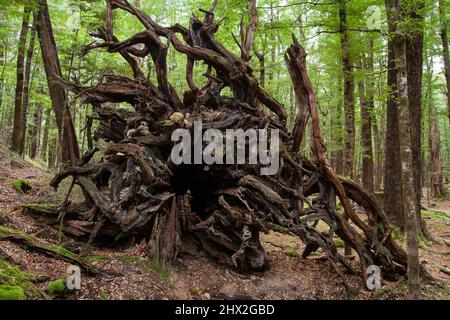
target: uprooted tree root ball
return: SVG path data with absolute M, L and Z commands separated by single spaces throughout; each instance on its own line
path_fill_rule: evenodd
M 162 27 L 147 15 L 124 0 L 108 0 L 107 5 L 106 26 L 94 34 L 100 41 L 87 46 L 85 53 L 96 48 L 105 48 L 112 53 L 119 53 L 130 65 L 135 79 L 112 75 L 105 76 L 101 83 L 93 87 L 84 87 L 56 79 L 60 84 L 92 105 L 99 121 L 94 137 L 109 142 L 108 147 L 92 149 L 83 156 L 78 166 L 65 169 L 52 180 L 51 185 L 56 188 L 63 179 L 73 176 L 73 183 L 80 186 L 86 199 L 81 203 L 65 202 L 58 211 L 44 211 L 47 223 L 60 227 L 68 235 L 99 245 L 127 239 L 144 240 L 149 255 L 169 264 L 186 247 L 205 250 L 209 255 L 242 271 L 263 270 L 269 267 L 269 261 L 259 239 L 259 233 L 283 226 L 307 245 L 301 257 L 306 257 L 320 248 L 326 253 L 330 263 L 345 282 L 340 266 L 366 280 L 367 266 L 380 265 L 385 278 L 397 279 L 406 273 L 406 253 L 392 240 L 386 216 L 373 198 L 354 182 L 338 177 L 327 160 L 325 146 L 320 133 L 317 102 L 305 67 L 306 53 L 295 38 L 285 57 L 295 91 L 298 113 L 292 132 L 286 128 L 286 114 L 282 105 L 260 86 L 245 56 L 239 58 L 214 38 L 219 26 L 214 21 L 215 2 L 209 10 L 201 10 L 205 15 L 203 21 L 193 15 L 188 29 L 180 25 Z M 276 175 L 260 175 L 261 165 L 245 164 L 231 165 L 173 164 L 170 156 L 173 145 L 171 133 L 180 127 L 192 131 L 194 121 L 202 121 L 203 129 L 218 128 L 224 135 L 227 129 L 280 129 L 280 165 Z M 168 80 L 166 59 L 169 45 L 187 57 L 186 79 L 190 89 L 181 97 Z M 136 17 L 146 29 L 123 42 L 113 35 L 113 10 L 123 10 Z M 333 238 L 335 234 L 359 255 L 360 269 L 356 270 L 345 256 L 338 252 Z M 148 56 L 154 61 L 157 78 L 155 85 L 140 69 L 136 59 Z M 309 119 L 312 127 L 312 161 L 299 153 Z M 207 64 L 206 85 L 198 88 L 193 78 L 194 64 L 199 61 Z M 130 103 L 133 111 L 106 106 L 106 103 Z M 363 208 L 366 216 L 355 214 L 352 201 Z M 316 227 L 319 219 L 330 228 L 322 232 Z M 231 90 L 232 96 L 220 95 L 227 86 Z M 96 152 L 103 154 L 100 161 L 93 161 Z M 337 200 L 342 205 L 344 212 L 337 210 Z

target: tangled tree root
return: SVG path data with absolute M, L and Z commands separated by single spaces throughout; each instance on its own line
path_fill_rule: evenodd
M 188 29 L 178 25 L 167 28 L 159 25 L 147 15 L 124 0 L 107 0 L 106 26 L 94 34 L 103 42 L 93 43 L 86 48 L 86 53 L 95 48 L 106 48 L 110 53 L 118 52 L 130 65 L 135 79 L 116 76 L 105 76 L 99 85 L 92 87 L 83 87 L 59 80 L 60 84 L 93 105 L 99 122 L 94 138 L 109 141 L 108 147 L 92 149 L 85 154 L 78 165 L 63 170 L 50 183 L 55 188 L 68 176 L 82 189 L 86 200 L 81 203 L 65 202 L 59 210 L 45 213 L 49 224 L 62 226 L 65 233 L 91 243 L 105 244 L 124 239 L 146 240 L 149 254 L 165 262 L 171 262 L 184 246 L 193 244 L 219 260 L 242 271 L 266 269 L 270 264 L 260 241 L 259 234 L 280 225 L 300 238 L 306 246 L 302 256 L 306 257 L 321 247 L 331 264 L 342 277 L 339 264 L 351 273 L 360 275 L 365 281 L 367 267 L 374 264 L 380 266 L 385 278 L 397 279 L 406 273 L 406 254 L 391 238 L 389 225 L 382 209 L 370 195 L 352 181 L 337 176 L 327 160 L 325 147 L 320 134 L 318 106 L 305 66 L 305 52 L 295 38 L 285 57 L 295 90 L 298 114 L 292 133 L 287 130 L 285 109 L 259 85 L 248 63 L 228 50 L 214 38 L 219 25 L 213 22 L 214 2 L 203 21 L 193 15 Z M 215 128 L 225 133 L 227 129 L 280 129 L 280 168 L 275 176 L 260 176 L 261 165 L 175 165 L 170 158 L 172 147 L 171 134 L 175 129 L 184 128 L 192 132 L 194 121 L 202 121 L 203 129 Z M 186 80 L 190 89 L 180 98 L 167 78 L 166 56 L 169 44 L 188 57 Z M 114 37 L 112 14 L 115 9 L 124 10 L 137 18 L 146 29 L 123 42 Z M 359 271 L 337 249 L 333 240 L 335 234 L 358 254 L 360 265 Z M 149 55 L 154 61 L 158 85 L 152 83 L 139 68 L 136 58 Z M 299 153 L 309 118 L 312 122 L 312 161 Z M 196 61 L 203 61 L 207 66 L 205 87 L 197 87 L 193 79 L 193 66 Z M 134 107 L 134 111 L 104 106 L 105 102 L 126 102 Z M 364 208 L 365 217 L 355 214 L 352 202 Z M 317 229 L 319 219 L 329 227 L 326 231 Z M 230 87 L 233 96 L 222 96 L 221 90 Z M 103 154 L 100 161 L 92 161 L 96 152 Z M 343 207 L 344 213 L 338 212 L 337 199 Z

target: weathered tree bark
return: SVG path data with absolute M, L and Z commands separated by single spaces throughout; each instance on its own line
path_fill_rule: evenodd
M 394 38 L 394 50 L 396 58 L 397 84 L 399 112 L 399 130 L 401 155 L 403 196 L 405 213 L 405 226 L 407 238 L 407 253 L 408 259 L 407 269 L 409 294 L 411 299 L 419 299 L 420 295 L 420 279 L 419 275 L 420 261 L 419 261 L 417 208 L 416 203 L 415 186 L 413 170 L 413 161 L 411 143 L 412 127 L 408 96 L 408 76 L 406 52 L 407 46 L 406 41 L 406 37 L 400 33 L 399 24 L 406 19 L 407 13 L 403 1 L 386 0 L 386 10 L 388 14 L 388 19 L 397 24 L 396 30 L 396 34 L 391 34 Z
M 4 116 L 4 111 L 2 107 L 3 103 L 3 98 L 5 87 L 4 89 L 5 74 L 7 62 L 7 57 L 8 49 L 6 41 L 4 41 L 0 46 L 1 51 L 0 52 L 0 65 L 1 69 L 0 76 L 0 109 L 2 113 L 2 117 L 1 120 L 3 124 Z
M 343 100 L 340 99 L 336 105 L 336 127 L 337 129 L 335 135 L 335 140 L 337 148 L 336 153 L 336 164 L 335 168 L 337 173 L 340 175 L 344 175 L 344 151 L 345 147 L 344 138 L 344 130 L 343 126 L 344 120 L 343 104 Z M 341 74 L 339 74 L 338 79 L 338 89 L 339 97 L 343 97 L 343 86 L 342 82 L 343 80 Z
M 241 38 L 242 42 L 241 51 L 241 58 L 245 61 L 250 61 L 251 57 L 251 50 L 254 44 L 254 36 L 257 28 L 259 17 L 257 9 L 257 0 L 248 0 L 249 6 L 250 15 L 250 19 L 244 34 L 243 30 L 243 26 L 241 23 Z
M 31 142 L 30 146 L 29 155 L 31 159 L 35 159 L 37 156 L 39 152 L 40 139 L 41 135 L 40 133 L 41 131 L 42 113 L 42 108 L 43 110 L 42 104 L 38 103 L 35 108 L 33 126 L 32 125 L 31 138 Z
M 25 61 L 26 41 L 29 27 L 29 23 L 31 12 L 31 7 L 25 5 L 23 14 L 21 30 L 19 38 L 17 54 L 17 76 L 15 92 L 14 118 L 11 142 L 11 150 L 18 152 L 21 150 L 20 145 L 20 134 L 23 129 L 24 123 L 24 119 L 22 119 L 22 115 L 24 86 L 24 71 Z
M 354 79 L 353 68 L 350 53 L 350 42 L 347 23 L 347 5 L 345 0 L 338 0 L 339 8 L 339 26 L 342 57 L 342 63 L 344 79 L 344 102 L 345 124 L 345 131 L 346 133 L 345 138 L 344 161 L 344 173 L 347 177 L 354 178 L 355 172 L 354 168 L 355 156 L 355 109 L 354 86 Z
M 442 55 L 444 63 L 444 70 L 446 81 L 447 88 L 446 95 L 447 93 L 448 119 L 450 125 L 450 72 L 449 49 L 449 43 L 447 30 L 448 24 L 448 20 L 446 16 L 445 9 L 445 4 L 446 0 L 438 0 L 439 12 L 440 28 L 439 33 L 441 38 L 442 44 Z
M 76 164 L 79 158 L 79 149 L 76 134 L 70 112 L 66 104 L 66 95 L 64 89 L 57 85 L 54 77 L 62 77 L 61 69 L 56 46 L 53 35 L 52 27 L 49 14 L 47 0 L 39 0 L 37 19 L 37 28 L 39 36 L 40 44 L 48 85 L 53 107 L 56 117 L 56 121 L 59 136 L 61 160 L 64 164 Z
M 372 121 L 371 112 L 372 112 L 370 104 L 371 104 L 370 98 L 365 89 L 364 81 L 362 79 L 358 81 L 358 87 L 360 103 L 361 123 L 361 136 L 362 158 L 362 185 L 368 192 L 373 194 L 374 190 L 374 173 L 373 160 L 372 137 Z M 363 63 L 360 63 L 361 67 L 362 67 Z
M 388 70 L 387 81 L 388 91 L 387 104 L 386 127 L 385 152 L 384 181 L 384 209 L 391 222 L 402 229 L 404 228 L 404 214 L 401 159 L 400 150 L 399 121 L 399 116 L 396 83 L 397 76 L 396 65 L 396 59 L 394 49 L 394 42 L 392 38 L 388 38 Z M 392 34 L 395 32 L 395 26 L 392 21 L 388 19 L 389 33 Z
M 18 153 L 22 155 L 24 153 L 26 132 L 27 130 L 27 118 L 29 107 L 29 101 L 31 86 L 31 68 L 33 56 L 35 39 L 36 31 L 36 19 L 33 13 L 33 21 L 30 38 L 27 55 L 25 69 L 25 74 L 23 90 L 23 98 L 21 112 L 21 122 L 22 122 L 19 133 L 19 140 Z
M 51 109 L 47 108 L 45 112 L 45 116 L 44 129 L 42 142 L 40 156 L 43 160 L 47 160 L 47 151 L 49 136 L 49 128 L 51 120 Z
M 416 201 L 416 208 L 417 218 L 419 225 L 419 230 L 425 237 L 430 238 L 430 235 L 426 227 L 425 221 L 421 216 L 422 180 L 422 83 L 423 55 L 423 26 L 424 20 L 421 12 L 423 11 L 424 5 L 423 1 L 417 1 L 409 9 L 408 14 L 414 25 L 406 41 L 406 55 L 407 65 L 408 87 L 408 97 L 411 121 L 411 142 L 412 164 Z

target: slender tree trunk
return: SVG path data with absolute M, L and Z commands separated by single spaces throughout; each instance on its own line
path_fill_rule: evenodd
M 380 133 L 378 124 L 378 120 L 375 115 L 373 117 L 372 126 L 372 130 L 374 138 L 374 152 L 375 156 L 374 175 L 374 192 L 380 191 L 382 186 L 383 169 L 382 162 L 382 139 L 380 139 Z
M 343 121 L 344 117 L 343 112 L 343 100 L 339 100 L 336 106 L 336 126 L 337 130 L 336 135 L 336 139 L 335 141 L 337 146 L 336 157 L 336 172 L 342 176 L 344 172 L 344 146 Z M 340 74 L 338 77 L 338 87 L 339 97 L 342 97 L 343 88 L 342 83 L 342 78 Z
M 36 106 L 34 116 L 31 138 L 30 151 L 29 155 L 31 159 L 35 159 L 37 156 L 39 151 L 41 126 L 42 118 L 42 104 L 38 103 Z
M 344 162 L 344 175 L 354 179 L 355 174 L 354 169 L 355 147 L 355 115 L 354 82 L 354 78 L 350 56 L 350 49 L 349 36 L 347 28 L 347 19 L 346 0 L 339 0 L 340 39 L 341 45 L 344 82 L 344 102 L 345 124 L 345 149 L 344 153 L 345 157 Z
M 55 167 L 55 166 L 57 162 L 57 137 L 50 137 L 48 143 L 48 167 L 52 168 Z
M 374 97 L 375 93 L 375 84 L 373 72 L 374 72 L 374 47 L 373 39 L 368 39 L 368 54 L 366 64 L 367 71 L 372 74 L 367 78 L 367 88 L 368 114 L 370 125 L 370 130 L 367 128 L 367 136 L 365 140 L 367 143 L 367 148 L 370 149 L 370 156 L 368 165 L 370 173 L 370 167 L 372 167 L 372 173 L 373 177 L 371 178 L 373 186 L 373 192 L 380 190 L 382 173 L 382 167 L 381 163 L 382 155 L 382 147 L 380 141 L 378 129 L 377 120 L 374 113 L 375 105 Z M 373 146 L 372 136 L 375 144 Z M 375 159 L 373 158 L 375 153 Z
M 24 124 L 22 117 L 22 106 L 24 87 L 24 68 L 25 60 L 26 42 L 29 26 L 29 22 L 31 13 L 31 9 L 29 6 L 25 6 L 23 15 L 20 35 L 18 44 L 17 65 L 17 77 L 15 93 L 15 97 L 14 118 L 12 134 L 11 141 L 11 150 L 18 152 L 20 149 L 20 133 Z
M 429 196 L 434 197 L 446 195 L 444 186 L 442 164 L 440 148 L 440 139 L 439 120 L 437 112 L 432 100 L 433 94 L 432 80 L 433 76 L 433 56 L 431 56 L 427 62 L 427 92 L 426 96 L 427 100 L 427 107 L 429 115 L 428 129 L 429 149 Z
M 439 6 L 440 28 L 440 35 L 442 43 L 442 52 L 444 64 L 444 68 L 446 81 L 447 92 L 446 90 L 447 98 L 447 104 L 448 120 L 450 125 L 450 71 L 449 52 L 449 48 L 448 43 L 449 43 L 447 31 L 448 21 L 445 12 L 445 4 L 446 0 L 439 0 Z
M 358 87 L 360 103 L 361 123 L 361 136 L 362 158 L 362 183 L 364 188 L 369 192 L 373 194 L 374 190 L 374 173 L 373 160 L 372 137 L 372 124 L 370 94 L 366 93 L 364 82 L 363 80 L 358 80 Z M 361 66 L 363 65 L 361 62 Z
M 0 79 L 0 109 L 2 112 L 2 123 L 4 119 L 3 112 L 2 104 L 3 106 L 3 98 L 5 87 L 4 88 L 5 74 L 7 62 L 7 56 L 8 50 L 6 41 L 5 40 L 1 47 L 0 56 L 0 65 L 2 69 L 1 68 Z
M 396 80 L 397 76 L 394 50 L 393 45 L 393 41 L 390 37 L 388 40 L 388 73 L 387 78 L 388 94 L 387 101 L 386 124 L 385 153 L 384 178 L 384 209 L 387 215 L 390 219 L 392 223 L 403 229 L 404 227 L 404 212 L 403 199 L 402 176 L 401 158 L 400 153 L 399 118 L 399 114 L 397 101 Z M 390 34 L 394 33 L 395 29 L 391 20 L 389 26 L 389 30 Z
M 47 160 L 47 152 L 49 136 L 49 129 L 51 117 L 51 109 L 47 108 L 45 114 L 45 120 L 43 137 L 42 142 L 40 157 L 44 160 Z
M 411 121 L 411 145 L 414 185 L 416 200 L 416 210 L 419 227 L 420 232 L 428 238 L 430 238 L 425 222 L 421 217 L 422 179 L 422 83 L 423 57 L 423 16 L 421 15 L 424 5 L 423 1 L 418 1 L 410 10 L 409 15 L 414 23 L 415 28 L 411 30 L 406 43 L 407 74 L 408 78 L 408 97 Z
M 29 106 L 29 101 L 31 86 L 31 80 L 30 82 L 31 74 L 31 68 L 34 49 L 35 38 L 36 30 L 36 20 L 33 14 L 33 24 L 30 39 L 27 55 L 26 61 L 25 72 L 25 76 L 23 90 L 23 97 L 21 114 L 21 118 L 22 124 L 20 128 L 19 136 L 19 140 L 18 153 L 22 155 L 24 152 L 26 131 L 27 127 L 27 117 Z
M 396 60 L 398 101 L 399 109 L 399 122 L 401 158 L 403 185 L 403 195 L 405 214 L 405 225 L 407 240 L 407 270 L 409 294 L 411 299 L 419 299 L 420 295 L 419 261 L 418 238 L 418 226 L 414 176 L 413 171 L 413 160 L 411 144 L 412 127 L 408 96 L 408 76 L 406 52 L 407 48 L 406 40 L 405 36 L 396 30 L 394 37 L 394 49 Z M 386 0 L 386 10 L 388 14 L 388 20 L 397 24 L 405 21 L 406 15 L 406 9 L 402 7 L 403 1 Z
M 79 158 L 79 148 L 76 133 L 69 109 L 66 104 L 66 92 L 54 81 L 56 75 L 62 78 L 61 69 L 55 43 L 46 0 L 39 0 L 38 21 L 38 31 L 43 61 L 45 66 L 49 90 L 52 102 L 53 108 L 55 112 L 60 144 L 61 161 L 65 164 L 76 164 Z

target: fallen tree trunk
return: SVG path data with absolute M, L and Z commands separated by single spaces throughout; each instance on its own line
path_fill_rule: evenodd
M 283 106 L 259 85 L 248 62 L 229 51 L 214 38 L 219 26 L 214 21 L 213 5 L 203 21 L 193 15 L 188 29 L 178 25 L 171 27 L 160 26 L 142 11 L 123 0 L 107 0 L 106 26 L 94 34 L 101 40 L 88 46 L 85 53 L 96 48 L 107 48 L 109 52 L 118 52 L 130 65 L 135 79 L 108 75 L 95 87 L 83 87 L 59 80 L 60 85 L 75 92 L 87 102 L 92 104 L 100 122 L 93 138 L 111 142 L 106 148 L 90 150 L 76 166 L 62 171 L 52 180 L 51 185 L 56 188 L 63 179 L 70 177 L 81 187 L 85 196 L 84 203 L 66 202 L 56 213 L 46 212 L 48 224 L 61 225 L 67 234 L 93 242 L 108 243 L 125 239 L 146 240 L 149 254 L 164 262 L 171 262 L 186 245 L 194 245 L 224 263 L 234 266 L 240 271 L 263 270 L 270 264 L 259 239 L 259 233 L 281 226 L 300 238 L 307 246 L 302 256 L 306 257 L 320 248 L 327 254 L 329 262 L 344 279 L 339 264 L 348 272 L 359 274 L 365 281 L 367 267 L 374 264 L 379 265 L 385 278 L 398 279 L 406 274 L 406 254 L 391 238 L 389 225 L 383 210 L 370 195 L 353 182 L 338 177 L 327 159 L 325 146 L 320 134 L 318 106 L 305 66 L 306 53 L 296 39 L 286 53 L 286 63 L 292 78 L 299 114 L 292 133 L 285 127 L 286 115 Z M 249 164 L 249 153 L 244 164 L 231 165 L 219 164 L 174 164 L 170 156 L 174 144 L 171 140 L 171 133 L 180 127 L 193 133 L 195 121 L 202 121 L 203 130 L 214 128 L 225 134 L 227 129 L 255 129 L 280 130 L 280 167 L 275 175 L 260 175 L 261 164 Z M 166 56 L 169 44 L 188 58 L 187 78 L 189 89 L 181 99 L 167 78 Z M 124 10 L 137 18 L 146 30 L 124 41 L 119 41 L 113 34 L 113 10 Z M 135 59 L 148 55 L 153 59 L 157 74 L 157 85 L 145 77 Z M 333 239 L 336 234 L 359 255 L 359 270 L 337 249 Z M 312 161 L 298 154 L 309 119 L 312 119 Z M 208 82 L 201 88 L 196 85 L 191 74 L 195 61 L 203 61 L 207 66 L 205 76 Z M 134 107 L 134 111 L 102 106 L 104 102 L 127 103 Z M 365 216 L 361 217 L 353 211 L 352 202 L 364 208 Z M 90 161 L 96 151 L 103 154 L 102 161 Z M 230 88 L 233 96 L 222 96 L 221 91 L 226 87 Z M 327 230 L 316 228 L 319 219 L 327 225 Z M 338 210 L 338 200 L 344 210 Z
M 25 248 L 35 250 L 46 255 L 78 265 L 84 269 L 87 273 L 94 274 L 98 273 L 98 270 L 87 262 L 86 260 L 82 258 L 70 251 L 61 247 L 38 239 L 32 236 L 21 231 L 0 226 L 0 241 L 10 241 L 15 243 Z

